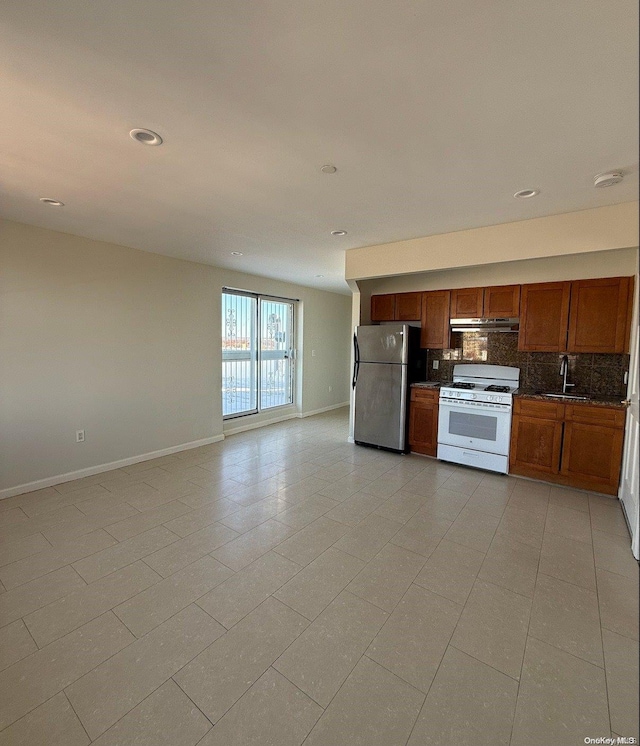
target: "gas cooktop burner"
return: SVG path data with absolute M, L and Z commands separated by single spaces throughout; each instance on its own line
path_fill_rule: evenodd
M 510 386 L 490 385 L 485 388 L 485 391 L 491 392 L 508 393 L 511 391 Z
M 458 389 L 472 389 L 476 388 L 474 383 L 466 382 L 455 382 L 451 384 L 451 388 Z

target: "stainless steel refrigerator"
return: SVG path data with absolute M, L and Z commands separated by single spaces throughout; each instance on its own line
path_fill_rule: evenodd
M 354 439 L 356 443 L 403 452 L 407 451 L 408 409 L 409 384 L 417 379 L 420 370 L 419 341 L 420 330 L 405 324 L 358 326 L 354 337 L 354 365 L 353 386 L 355 390 L 355 416 Z

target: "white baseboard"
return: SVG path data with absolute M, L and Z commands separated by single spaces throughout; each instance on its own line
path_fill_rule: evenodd
M 199 440 L 115 461 L 62 474 L 0 490 L 0 499 L 8 498 L 17 495 L 42 489 L 66 482 L 97 474 L 183 451 L 222 441 L 226 437 L 222 434 Z
M 296 418 L 304 418 L 320 414 L 329 411 L 347 406 L 350 403 L 346 402 L 328 406 L 320 409 L 303 413 L 297 412 L 292 412 L 269 419 L 250 422 L 240 425 L 231 429 L 225 429 L 225 436 L 228 436 L 282 422 Z
M 304 413 L 300 413 L 296 416 L 303 418 L 320 414 L 333 410 L 348 406 L 349 406 L 349 402 L 340 403 Z
M 42 489 L 66 482 L 97 474 L 183 451 L 222 441 L 227 436 L 296 418 L 305 418 L 349 405 L 346 402 L 303 413 L 294 412 L 282 415 L 271 419 L 247 423 L 226 431 L 220 435 L 174 446 L 164 449 L 135 456 L 46 478 L 0 490 L 0 499 L 8 498 L 17 495 Z
M 225 436 L 228 436 L 251 430 L 278 423 L 288 420 L 300 417 L 299 413 L 293 412 L 269 419 L 250 422 L 247 422 L 234 428 L 225 430 Z

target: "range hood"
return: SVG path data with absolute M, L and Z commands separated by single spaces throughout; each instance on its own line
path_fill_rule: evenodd
M 519 318 L 466 318 L 462 319 L 450 319 L 451 332 L 472 332 L 476 331 L 489 332 L 517 332 L 519 327 Z

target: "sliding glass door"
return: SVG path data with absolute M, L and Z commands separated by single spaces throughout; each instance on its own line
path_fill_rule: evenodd
M 239 291 L 225 290 L 222 296 L 222 399 L 224 417 L 235 417 L 254 413 L 293 403 L 293 376 L 294 302 L 262 296 Z

